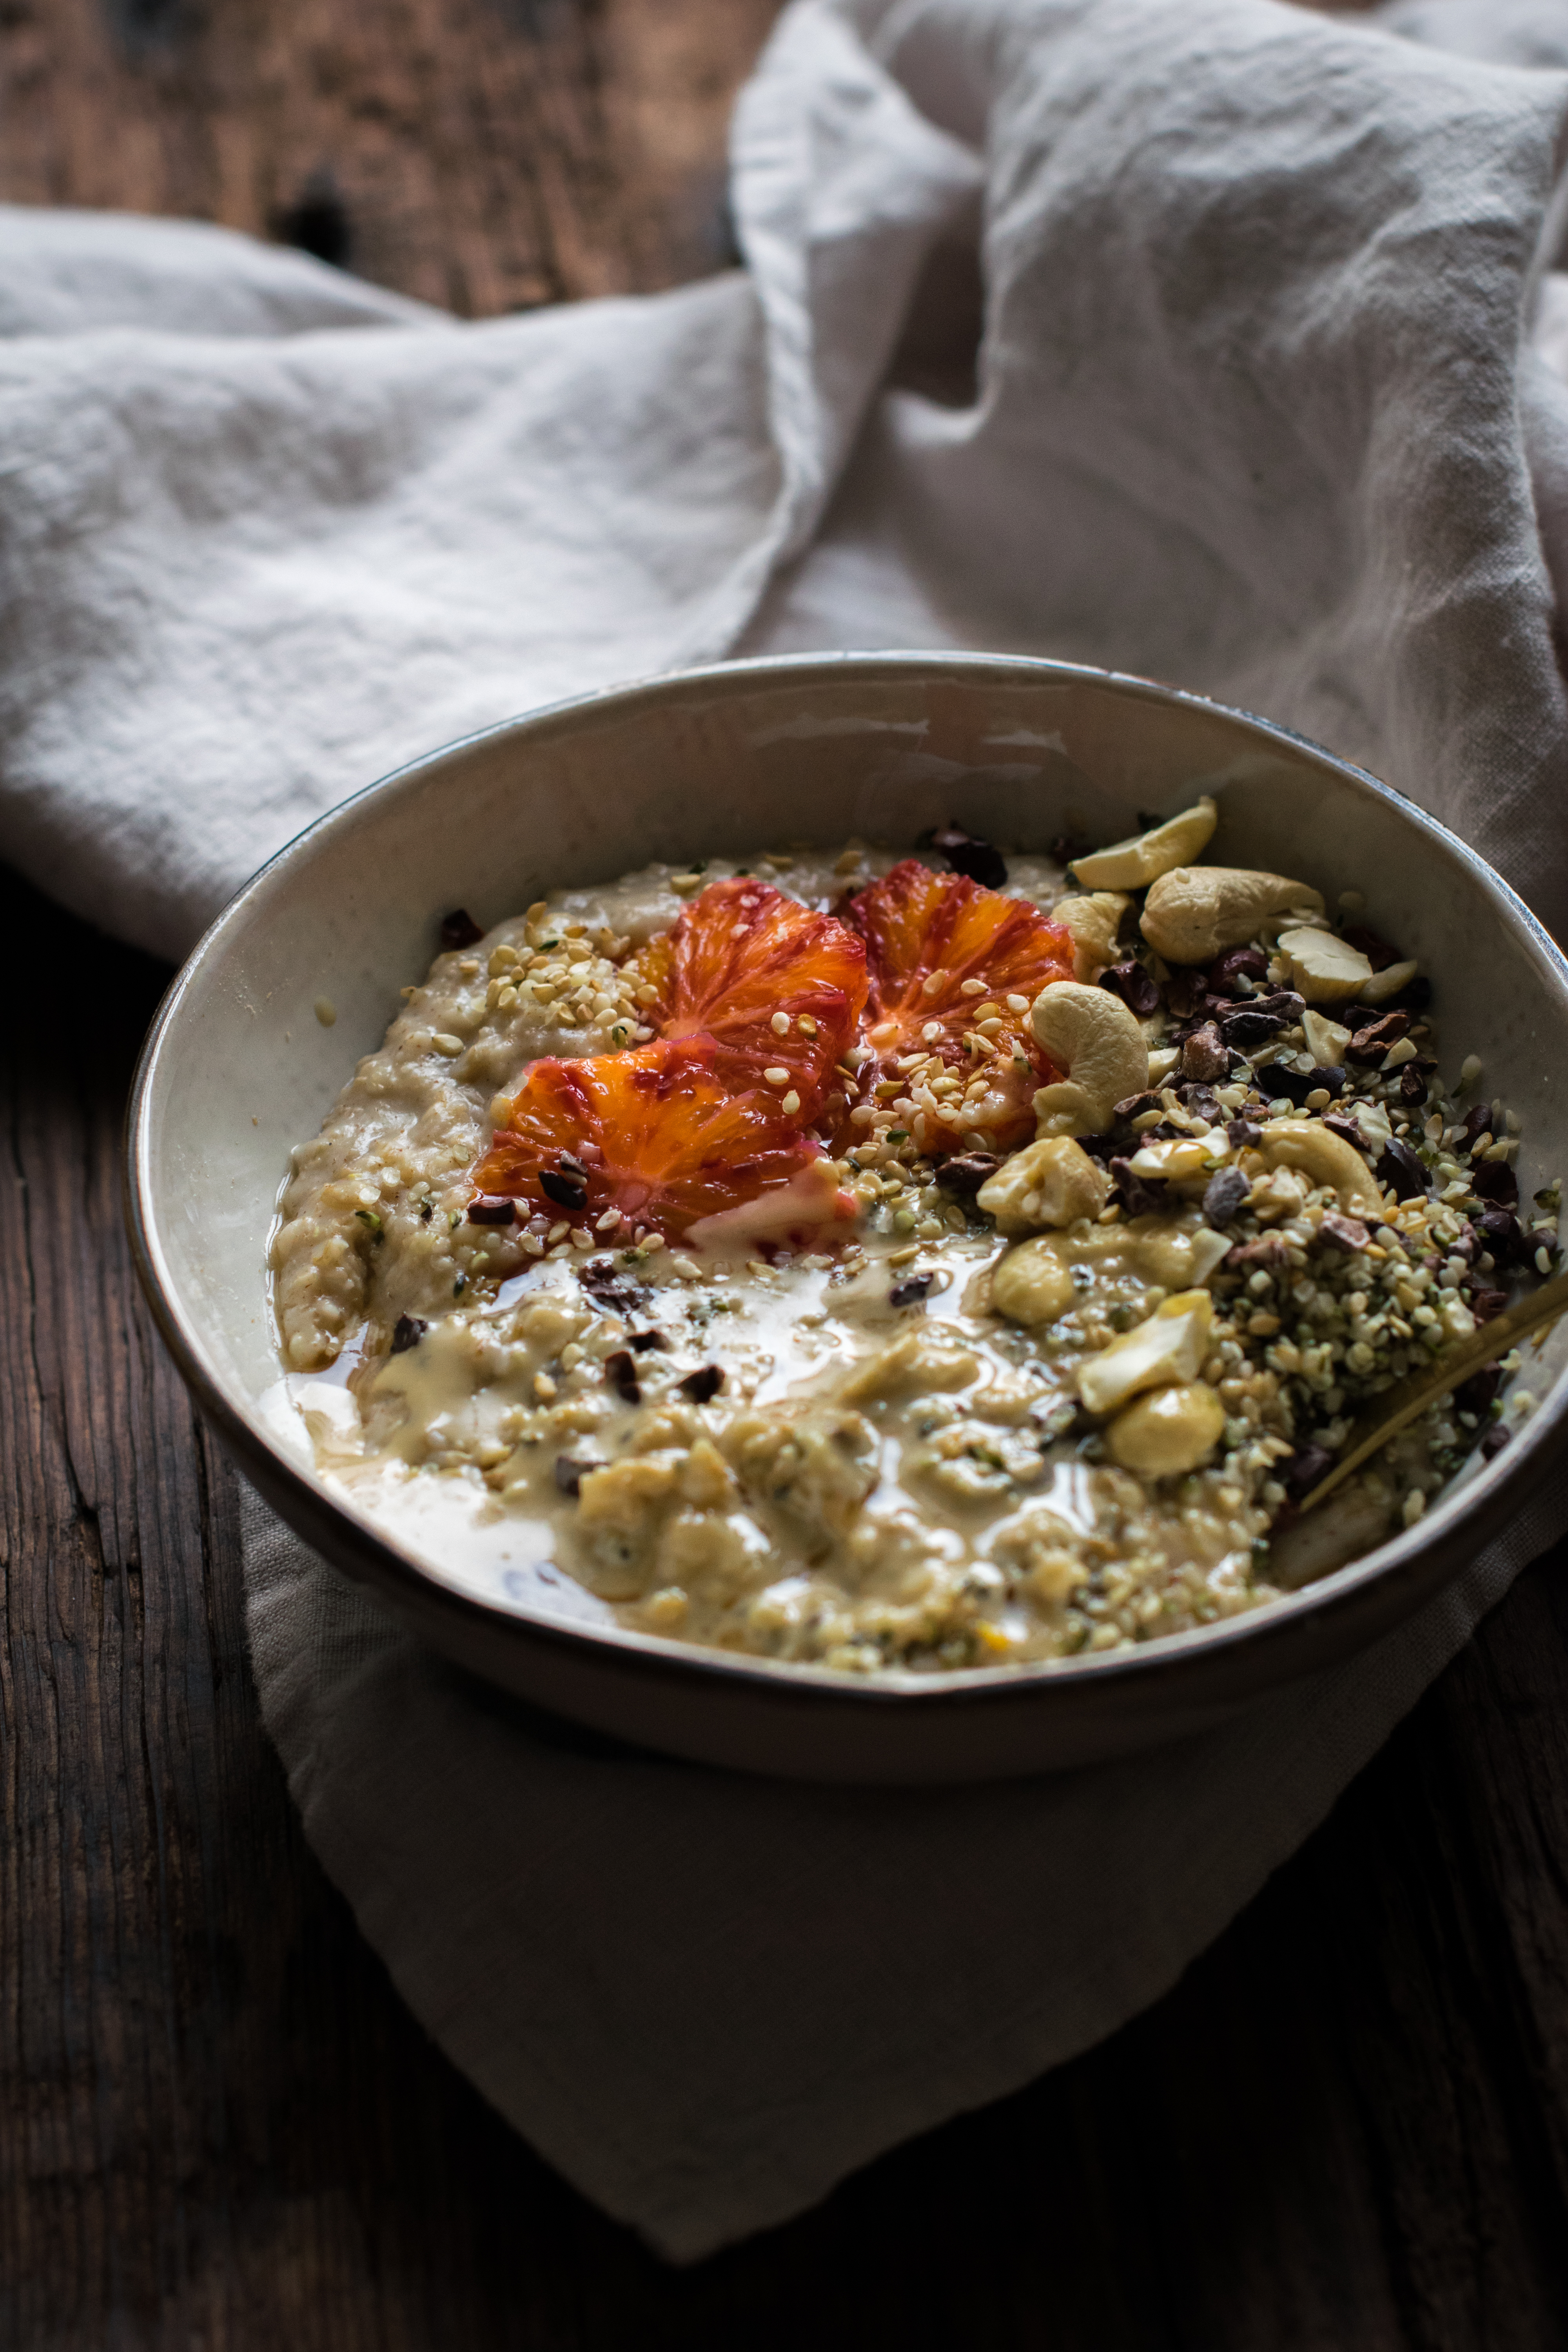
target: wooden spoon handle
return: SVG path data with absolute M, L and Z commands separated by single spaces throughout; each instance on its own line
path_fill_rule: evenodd
M 1302 1512 L 1314 1507 L 1436 1399 L 1452 1391 L 1479 1369 L 1509 1351 L 1519 1340 L 1552 1323 L 1568 1308 L 1568 1270 L 1564 1270 L 1485 1324 L 1429 1370 L 1411 1375 L 1384 1394 L 1358 1422 L 1343 1452 L 1299 1503 Z

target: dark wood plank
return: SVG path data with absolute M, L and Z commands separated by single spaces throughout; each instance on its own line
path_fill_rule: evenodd
M 731 99 L 776 16 L 778 0 L 5 0 L 0 8 L 0 201 L 94 206 L 187 215 L 291 241 L 384 284 L 468 316 L 486 316 L 547 300 L 653 289 L 703 274 L 731 260 L 723 145 Z
M 1568 1597 L 1562 1555 L 1527 1577 L 1302 1853 L 1164 2003 L 1077 2065 L 883 2159 L 805 2220 L 682 2276 L 668 2273 L 535 2159 L 426 2042 L 306 1850 L 259 1721 L 244 1657 L 233 1480 L 198 1426 L 134 1293 L 118 1213 L 119 1122 L 136 1045 L 165 976 L 3 879 L 0 926 L 17 971 L 61 971 L 0 1041 L 0 2335 L 6 2347 L 527 2352 L 798 2352 L 798 2347 L 1094 2347 L 1094 2352 L 1531 2352 L 1568 2343 Z M 0 0 L 0 198 L 188 213 L 293 240 L 463 313 L 672 282 L 725 259 L 721 133 L 731 94 L 775 13 L 776 0 Z
M 1528 1576 L 1318 1834 L 1168 2000 L 1100 2050 L 1016 2096 L 886 2158 L 801 2221 L 682 2276 L 667 2272 L 533 2158 L 426 2041 L 308 1854 L 260 1728 L 244 1658 L 232 1478 L 199 1430 L 132 1288 L 116 1195 L 120 1111 L 138 1039 L 164 975 L 6 882 L 0 920 L 17 969 L 62 968 L 60 989 L 0 1043 L 0 1286 L 5 1614 L 0 1677 L 0 2341 L 29 2346 L 300 2347 L 300 2352 L 524 2347 L 542 2352 L 969 2345 L 1228 2352 L 1305 2345 L 1348 2352 L 1543 2352 L 1568 2340 L 1568 1591 L 1560 1557 Z

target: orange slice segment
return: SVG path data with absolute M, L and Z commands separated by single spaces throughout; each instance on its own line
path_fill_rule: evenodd
M 1059 1075 L 1033 1038 L 1028 1012 L 1042 988 L 1074 976 L 1071 937 L 1032 906 L 956 875 L 936 875 L 914 858 L 900 863 L 851 900 L 847 916 L 866 940 L 870 986 L 865 1034 L 875 1066 L 861 1074 L 885 1089 L 897 1078 L 921 1148 L 935 1152 L 953 1150 L 971 1132 L 983 1134 L 992 1149 L 1009 1150 L 1034 1133 L 1034 1091 Z M 840 1141 L 853 1141 L 857 1130 L 847 1127 Z
M 609 1246 L 624 1245 L 639 1226 L 675 1241 L 702 1221 L 760 1204 L 756 1231 L 785 1231 L 844 1213 L 837 1186 L 816 1138 L 802 1135 L 800 1115 L 784 1113 L 774 1087 L 732 1085 L 734 1065 L 708 1036 L 657 1041 L 632 1051 L 573 1061 L 544 1059 L 532 1064 L 472 1180 L 479 1193 L 513 1198 L 523 1216 L 538 1213 L 595 1228 Z M 620 1222 L 600 1226 L 609 1210 L 620 1212 Z
M 684 910 L 671 930 L 649 943 L 628 966 L 628 975 L 656 991 L 643 1017 L 667 1039 L 710 1034 L 737 1084 L 752 1083 L 764 1068 L 785 1069 L 808 1118 L 820 1100 L 829 1075 L 853 1037 L 867 996 L 866 944 L 853 930 L 754 878 L 738 877 L 709 885 Z

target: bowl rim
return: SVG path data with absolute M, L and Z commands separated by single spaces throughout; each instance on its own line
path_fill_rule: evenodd
M 858 1708 L 918 1706 L 923 1713 L 1039 1705 L 1047 1692 L 1131 1691 L 1150 1677 L 1215 1663 L 1238 1646 L 1256 1655 L 1356 1609 L 1374 1587 L 1419 1581 L 1426 1555 L 1459 1549 L 1472 1523 L 1490 1515 L 1500 1530 L 1513 1519 L 1552 1465 L 1552 1438 L 1568 1412 L 1566 1379 L 1491 1463 L 1456 1484 L 1412 1527 L 1325 1577 L 1264 1606 L 1124 1649 L 929 1674 L 897 1668 L 854 1675 L 816 1664 L 721 1650 L 624 1626 L 545 1616 L 523 1604 L 484 1599 L 447 1582 L 283 1451 L 257 1414 L 232 1401 L 194 1322 L 184 1311 L 163 1255 L 151 1160 L 157 1089 L 185 1007 L 215 954 L 280 875 L 326 838 L 358 823 L 364 805 L 491 739 L 527 737 L 604 707 L 820 671 L 826 677 L 963 672 L 1090 684 L 1168 708 L 1194 709 L 1233 722 L 1258 741 L 1303 751 L 1391 808 L 1468 870 L 1552 979 L 1568 1013 L 1568 958 L 1504 877 L 1447 825 L 1366 770 L 1292 728 L 1194 690 L 1097 666 L 1025 655 L 895 648 L 746 656 L 637 677 L 557 699 L 460 736 L 404 762 L 341 800 L 290 837 L 233 893 L 170 982 L 144 1039 L 127 1106 L 122 1165 L 124 1213 L 137 1275 L 162 1338 L 203 1413 L 270 1499 L 333 1531 L 335 1563 L 427 1619 L 432 1610 L 466 1624 L 682 1682 L 748 1686 L 757 1698 L 837 1701 Z M 1456 1562 L 1433 1589 L 1461 1571 Z

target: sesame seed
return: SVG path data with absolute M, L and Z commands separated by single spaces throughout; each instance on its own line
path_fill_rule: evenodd
M 985 984 L 982 980 L 971 978 L 961 982 L 961 993 L 970 997 L 984 995 L 985 992 Z
M 927 975 L 922 984 L 922 992 L 929 997 L 933 997 L 940 992 L 947 982 L 949 976 L 945 971 L 938 969 Z
M 809 1037 L 815 1037 L 818 1033 L 818 1024 L 814 1018 L 806 1014 L 797 1015 L 796 1024 L 803 1034 Z
M 1029 1010 L 1029 1001 L 1026 996 L 1016 993 L 1010 993 L 1006 999 L 1007 1007 L 1016 1013 L 1024 1013 Z
M 788 1034 L 791 1025 L 791 1020 L 788 1014 L 781 1011 L 775 1013 L 772 1017 L 770 1025 L 775 1034 L 782 1036 Z
M 783 1098 L 781 1108 L 785 1115 L 794 1115 L 800 1110 L 800 1097 L 797 1092 L 792 1088 Z
M 436 1033 L 431 1039 L 431 1045 L 434 1051 L 446 1058 L 454 1058 L 461 1055 L 464 1050 L 462 1040 L 447 1033 Z
M 766 1083 L 774 1087 L 788 1087 L 791 1074 L 787 1068 L 776 1066 L 765 1068 L 763 1074 Z
M 595 1230 L 602 1233 L 610 1231 L 622 1221 L 622 1213 L 617 1207 L 612 1207 L 605 1210 L 596 1222 Z

